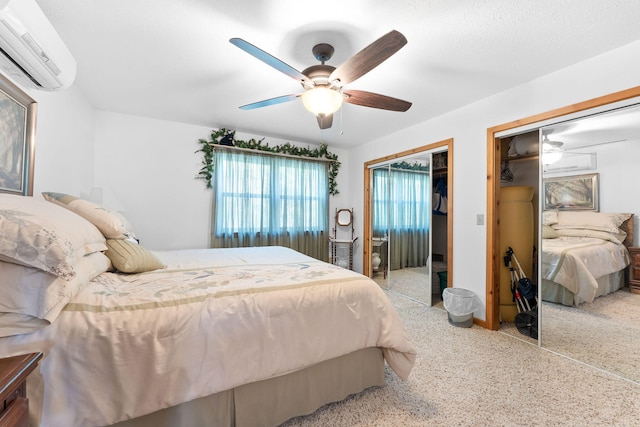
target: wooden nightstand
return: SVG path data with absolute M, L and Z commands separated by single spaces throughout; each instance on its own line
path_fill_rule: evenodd
M 29 422 L 28 400 L 26 397 L 26 380 L 28 376 L 35 368 L 42 357 L 42 353 L 32 353 L 23 355 L 0 359 L 0 402 L 2 402 L 2 406 L 0 406 L 0 426 L 5 427 L 29 427 Z
M 629 286 L 632 293 L 640 294 L 640 247 L 630 247 L 629 251 L 631 255 L 631 261 L 629 275 Z

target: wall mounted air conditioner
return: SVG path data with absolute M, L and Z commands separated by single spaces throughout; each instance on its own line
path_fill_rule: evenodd
M 551 164 L 543 165 L 543 172 L 548 174 L 573 172 L 584 171 L 593 171 L 597 170 L 597 153 L 578 153 L 566 151 L 562 153 L 562 157 L 557 161 Z
M 0 70 L 8 76 L 24 87 L 51 91 L 66 88 L 73 83 L 76 73 L 76 61 L 42 11 L 34 0 L 0 0 Z

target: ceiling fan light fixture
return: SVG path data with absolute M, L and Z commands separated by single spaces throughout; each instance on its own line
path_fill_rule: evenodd
M 305 91 L 301 96 L 304 107 L 315 115 L 318 116 L 325 116 L 335 113 L 341 106 L 343 101 L 343 97 L 341 93 L 335 90 L 324 87 L 317 87 Z
M 542 157 L 542 163 L 545 165 L 549 165 L 554 163 L 561 159 L 563 155 L 563 153 L 559 151 L 546 151 L 548 152 L 543 152 Z
M 563 145 L 563 143 L 559 141 L 548 140 L 544 139 L 546 140 L 543 140 L 543 152 L 549 152 L 556 151 L 560 150 Z
M 542 163 L 545 165 L 549 165 L 554 163 L 561 159 L 563 155 L 561 148 L 563 146 L 563 142 L 559 141 L 549 140 L 544 134 L 542 144 Z

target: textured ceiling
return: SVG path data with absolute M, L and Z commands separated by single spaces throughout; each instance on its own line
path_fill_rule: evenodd
M 311 143 L 326 142 L 332 146 L 351 147 L 391 133 L 601 53 L 640 39 L 640 0 L 618 0 L 364 0 L 311 2 L 295 0 L 212 1 L 208 0 L 122 0 L 100 1 L 74 0 L 36 0 L 79 62 L 76 83 L 98 109 L 217 128 L 224 127 L 264 136 Z M 333 44 L 336 52 L 328 64 L 336 66 L 394 28 L 407 37 L 409 44 L 369 73 L 347 86 L 411 101 L 413 105 L 405 114 L 346 104 L 335 114 L 332 128 L 321 132 L 313 115 L 306 111 L 299 100 L 249 111 L 237 109 L 240 105 L 301 91 L 300 84 L 227 42 L 232 37 L 243 38 L 299 70 L 318 63 L 310 52 L 313 45 L 321 42 Z

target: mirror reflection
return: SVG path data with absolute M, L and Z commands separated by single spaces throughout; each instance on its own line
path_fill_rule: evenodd
M 534 244 L 531 264 L 523 257 L 525 270 L 529 265 L 531 276 L 538 288 L 539 346 L 633 381 L 640 383 L 640 359 L 634 357 L 640 349 L 640 252 L 638 217 L 640 213 L 640 202 L 634 184 L 640 150 L 640 106 L 636 105 L 558 123 L 500 139 L 503 152 L 501 168 L 501 225 L 514 219 L 521 223 L 522 215 L 514 215 L 502 210 L 510 202 L 508 191 L 532 190 Z M 531 342 L 538 343 L 517 329 L 507 315 L 516 313 L 512 296 L 508 291 L 509 270 L 504 267 L 501 271 L 501 331 Z M 516 232 L 501 232 L 502 248 L 522 240 L 522 231 Z M 525 248 L 516 250 L 518 254 L 528 254 L 529 242 Z M 527 226 L 527 236 L 531 231 L 531 226 Z
M 434 173 L 431 153 L 423 153 L 377 165 L 372 168 L 371 198 L 372 240 L 372 257 L 371 262 L 374 280 L 384 287 L 403 294 L 429 305 L 441 299 L 441 290 L 440 277 L 444 277 L 443 284 L 446 288 L 446 261 L 442 254 L 446 254 L 446 218 L 439 224 L 442 228 L 438 234 L 438 240 L 434 243 L 433 220 L 434 201 L 438 202 L 439 214 L 446 215 L 446 174 L 443 182 L 441 174 Z M 436 182 L 440 183 L 437 194 L 434 193 Z M 446 166 L 446 159 L 438 161 Z
M 542 128 L 541 132 L 542 193 L 540 201 L 541 252 L 540 256 L 541 346 L 637 382 L 640 382 L 640 332 L 640 291 L 634 286 L 632 258 L 638 244 L 638 215 L 640 211 L 640 198 L 634 184 L 640 152 L 640 107 L 636 106 Z M 636 263 L 640 263 L 640 256 L 635 256 Z
M 341 226 L 347 226 L 351 225 L 352 219 L 352 214 L 351 210 L 347 209 L 341 209 L 337 211 L 336 219 L 336 223 Z

